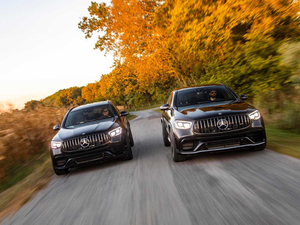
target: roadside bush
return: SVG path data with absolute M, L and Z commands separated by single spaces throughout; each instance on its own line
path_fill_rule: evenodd
M 282 90 L 264 90 L 260 93 L 256 95 L 254 99 L 254 103 L 259 109 L 264 117 L 265 123 L 271 125 L 276 128 L 288 130 L 292 130 L 300 133 L 300 92 L 297 86 L 290 85 L 286 85 Z
M 68 110 L 64 108 L 59 109 L 50 107 L 38 107 L 33 110 L 10 110 L 10 112 L 1 113 L 0 116 L 0 180 L 4 179 L 16 166 L 25 165 L 29 163 L 36 155 L 48 150 L 51 139 L 55 133 L 52 128 L 56 124 L 60 124 L 65 113 Z
M 289 130 L 294 130 L 300 133 L 300 109 L 299 105 L 291 105 L 286 108 L 286 109 L 280 116 L 276 122 L 278 128 Z

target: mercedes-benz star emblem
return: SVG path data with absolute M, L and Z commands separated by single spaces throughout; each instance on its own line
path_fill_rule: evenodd
M 85 148 L 89 147 L 90 143 L 89 139 L 85 138 L 82 138 L 80 142 L 82 148 Z
M 226 130 L 228 127 L 228 121 L 225 119 L 221 119 L 217 121 L 217 127 L 221 130 Z

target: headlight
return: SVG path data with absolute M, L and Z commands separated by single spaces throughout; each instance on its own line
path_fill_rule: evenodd
M 114 137 L 120 135 L 122 133 L 122 129 L 123 128 L 119 127 L 114 129 L 113 130 L 108 132 L 108 134 L 112 137 Z
M 53 149 L 57 149 L 61 148 L 62 142 L 55 141 L 51 141 L 51 146 Z
M 51 141 L 51 146 L 53 154 L 53 155 L 57 155 L 61 154 L 61 149 L 60 149 L 62 145 L 62 142 L 55 141 Z
M 186 121 L 175 121 L 175 127 L 178 129 L 190 129 L 192 126 L 192 122 Z
M 255 111 L 249 114 L 249 118 L 252 120 L 256 120 L 260 119 L 261 116 L 259 111 L 257 110 L 255 110 Z

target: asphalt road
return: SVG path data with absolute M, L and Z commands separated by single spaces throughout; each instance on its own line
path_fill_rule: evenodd
M 295 225 L 300 224 L 300 161 L 296 159 L 268 150 L 257 152 L 242 151 L 203 155 L 190 157 L 186 162 L 175 163 L 171 160 L 170 147 L 164 147 L 162 139 L 159 113 L 149 110 L 140 112 L 134 112 L 140 116 L 131 122 L 135 145 L 133 149 L 134 159 L 130 161 L 114 161 L 107 163 L 73 170 L 70 174 L 63 176 L 54 176 L 51 183 L 12 217 L 5 220 L 3 224 L 54 225 L 75 224 L 124 225 L 157 225 L 222 224 L 234 225 L 251 224 L 262 225 L 266 224 L 279 225 Z

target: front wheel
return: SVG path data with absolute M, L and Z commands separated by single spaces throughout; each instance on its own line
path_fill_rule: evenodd
M 130 140 L 130 144 L 132 148 L 134 146 L 134 142 L 132 132 L 130 127 L 129 131 L 130 133 L 129 134 L 130 138 L 129 136 Z
M 162 123 L 162 127 L 163 141 L 165 146 L 170 146 L 170 142 L 168 138 L 168 134 L 166 130 L 166 127 L 164 126 L 164 122 Z
M 171 152 L 173 161 L 176 162 L 184 161 L 188 158 L 187 157 L 186 155 L 182 155 L 177 152 L 176 150 L 175 143 L 174 144 L 172 140 L 171 142 Z
M 69 169 L 61 169 L 57 170 L 59 169 L 54 169 L 55 174 L 58 175 L 63 175 L 68 173 L 69 171 Z
M 133 159 L 133 155 L 130 141 L 130 137 L 127 136 L 126 142 L 127 148 L 122 158 L 123 161 L 127 160 L 131 160 Z

